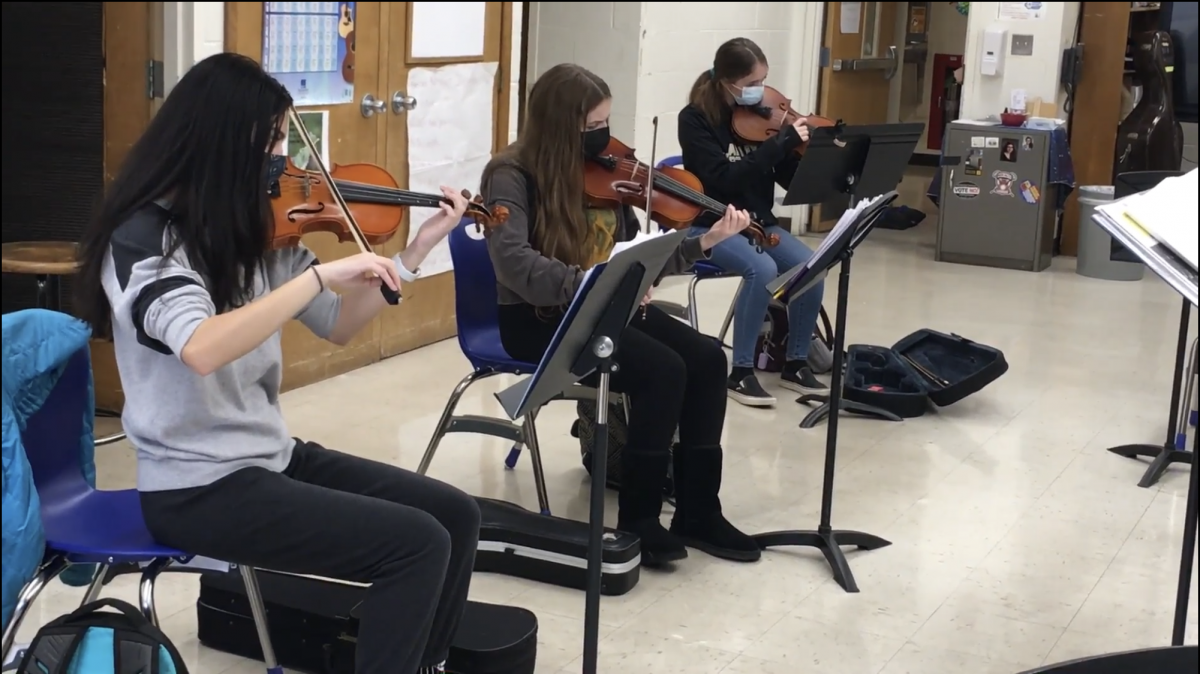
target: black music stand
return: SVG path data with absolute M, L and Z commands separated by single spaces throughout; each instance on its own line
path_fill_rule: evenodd
M 590 491 L 590 499 L 583 665 L 583 674 L 597 674 L 601 589 L 608 432 L 607 423 L 610 377 L 617 367 L 613 357 L 619 348 L 620 336 L 661 271 L 687 233 L 679 230 L 639 244 L 616 255 L 608 262 L 592 269 L 568 309 L 534 374 L 495 395 L 507 414 L 514 420 L 536 410 L 593 372 L 598 372 L 596 430 Z
M 783 201 L 783 205 L 808 205 L 821 204 L 842 193 L 850 196 L 851 207 L 859 198 L 868 198 L 887 193 L 895 189 L 902 179 L 916 145 L 924 129 L 924 123 L 896 124 L 822 128 L 815 130 Z M 830 396 L 806 394 L 795 399 L 800 404 L 820 404 L 801 421 L 800 428 L 813 428 L 828 416 L 830 411 Z M 843 332 L 847 302 L 845 298 L 850 266 L 848 256 L 841 269 L 834 350 L 844 348 Z M 841 411 L 896 422 L 903 421 L 898 415 L 878 407 L 844 399 L 839 391 L 838 399 Z M 851 245 L 851 253 L 869 232 L 876 220 L 872 219 L 859 229 Z M 793 269 L 783 275 L 787 276 L 797 271 Z
M 840 416 L 844 372 L 846 323 L 850 262 L 854 249 L 897 195 L 891 191 L 860 213 L 851 221 L 841 223 L 829 234 L 802 271 L 792 279 L 785 280 L 774 290 L 782 290 L 788 296 L 805 292 L 827 275 L 832 266 L 840 264 L 839 291 L 833 352 L 832 379 L 830 394 L 832 405 L 827 428 L 820 522 L 815 531 L 795 530 L 765 533 L 754 536 L 760 547 L 796 546 L 815 547 L 821 550 L 832 570 L 834 579 L 848 592 L 858 592 L 858 587 L 841 546 L 852 545 L 861 549 L 872 550 L 891 545 L 889 541 L 868 533 L 846 530 L 834 530 L 831 525 L 831 516 L 838 435 L 838 423 Z
M 1182 646 L 1184 642 L 1187 619 L 1188 604 L 1190 600 L 1190 590 L 1197 536 L 1197 501 L 1200 496 L 1200 468 L 1195 461 L 1191 461 L 1189 484 L 1185 508 L 1184 535 L 1179 574 L 1171 644 L 1175 646 Z M 1200 432 L 1193 433 L 1192 454 L 1200 450 Z
M 1142 443 L 1125 445 L 1108 448 L 1109 452 L 1128 458 L 1152 457 L 1150 463 L 1138 484 L 1141 488 L 1148 488 L 1154 485 L 1168 469 L 1171 464 L 1177 463 L 1192 464 L 1195 453 L 1186 449 L 1186 436 L 1190 411 L 1188 407 L 1189 401 L 1181 401 L 1184 376 L 1195 376 L 1196 372 L 1185 372 L 1186 366 L 1191 303 L 1186 299 L 1182 299 L 1182 303 L 1168 419 L 1166 440 L 1160 445 Z M 1183 175 L 1183 171 L 1139 171 L 1120 174 L 1115 181 L 1114 198 L 1118 199 L 1151 189 L 1167 178 Z M 1138 256 L 1114 238 L 1112 242 L 1110 258 L 1121 261 L 1144 262 Z

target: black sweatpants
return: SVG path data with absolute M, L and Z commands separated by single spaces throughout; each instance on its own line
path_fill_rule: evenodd
M 147 528 L 160 543 L 213 559 L 266 569 L 371 584 L 359 609 L 360 624 L 356 656 L 356 674 L 415 674 L 419 668 L 444 661 L 467 599 L 481 520 L 476 500 L 454 487 L 396 467 L 330 450 L 314 443 L 297 441 L 291 462 L 282 474 L 260 468 L 243 469 L 202 488 L 140 493 Z
M 626 452 L 667 452 L 678 426 L 681 448 L 720 446 L 726 412 L 727 357 L 715 339 L 703 335 L 651 304 L 644 313 L 639 311 L 622 333 L 615 358 L 618 368 L 611 380 L 611 390 L 629 395 L 630 415 Z M 530 304 L 499 306 L 499 323 L 502 345 L 512 358 L 538 363 L 552 339 L 561 317 L 544 320 Z

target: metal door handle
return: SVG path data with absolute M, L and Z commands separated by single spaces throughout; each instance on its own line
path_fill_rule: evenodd
M 890 80 L 897 72 L 901 57 L 896 46 L 889 46 L 885 57 L 880 58 L 854 59 L 834 59 L 831 64 L 832 70 L 840 72 L 860 72 L 870 70 L 883 70 L 884 80 Z
M 366 118 L 370 118 L 377 113 L 382 114 L 386 113 L 387 105 L 385 101 L 375 98 L 372 94 L 368 93 L 362 99 L 360 106 L 362 116 Z
M 399 115 L 407 111 L 411 111 L 417 107 L 417 100 L 413 97 L 407 95 L 404 91 L 398 90 L 393 94 L 391 102 L 392 110 L 394 114 Z

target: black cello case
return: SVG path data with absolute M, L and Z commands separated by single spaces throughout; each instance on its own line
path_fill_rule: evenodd
M 256 574 L 267 613 L 272 647 L 281 666 L 310 674 L 354 674 L 358 619 L 355 610 L 366 592 L 364 585 L 258 570 Z M 454 674 L 534 674 L 537 650 L 538 622 L 533 612 L 520 608 L 468 601 L 447 661 L 447 672 Z M 198 640 L 207 647 L 252 659 L 262 660 L 261 648 L 241 574 L 233 570 L 202 574 L 199 599 L 197 603 Z

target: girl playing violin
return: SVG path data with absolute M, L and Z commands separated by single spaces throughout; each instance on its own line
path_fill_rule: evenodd
M 609 143 L 610 89 L 602 79 L 575 64 L 551 67 L 532 88 L 521 138 L 495 157 L 483 172 L 482 191 L 486 203 L 508 207 L 508 223 L 490 231 L 487 244 L 499 283 L 499 323 L 502 345 L 513 358 L 538 363 L 588 268 L 608 258 L 615 242 L 628 240 L 638 232 L 639 222 L 630 208 L 594 208 L 584 202 L 584 161 L 603 152 Z M 756 542 L 724 519 L 718 495 L 721 479 L 727 361 L 719 344 L 647 303 L 623 332 L 615 359 L 619 367 L 612 379 L 613 389 L 630 397 L 629 441 L 623 453 L 618 528 L 640 536 L 644 563 L 654 565 L 686 558 L 686 545 L 729 560 L 754 561 L 761 556 Z M 683 240 L 665 273 L 684 271 L 713 248 L 749 226 L 747 213 L 730 208 L 703 234 Z M 680 438 L 674 456 L 677 508 L 668 532 L 660 523 L 662 495 L 676 427 Z
M 692 87 L 688 104 L 678 115 L 678 136 L 685 168 L 700 179 L 706 195 L 751 212 L 767 233 L 779 235 L 779 245 L 759 250 L 744 236 L 724 240 L 710 251 L 713 263 L 728 272 L 740 275 L 744 280 L 734 306 L 733 333 L 733 367 L 727 383 L 730 398 L 749 406 L 773 406 L 776 399 L 761 386 L 754 372 L 754 350 L 771 298 L 766 285 L 784 272 L 810 259 L 812 250 L 780 226 L 772 212 L 776 184 L 787 188 L 799 165 L 794 149 L 809 137 L 802 118 L 754 148 L 735 136 L 731 124 L 734 106 L 758 106 L 769 67 L 763 51 L 751 40 L 737 37 L 718 47 L 712 67 L 701 74 Z M 822 302 L 823 284 L 819 283 L 803 294 L 793 298 L 788 306 L 789 329 L 786 359 L 781 376 L 781 386 L 806 394 L 823 394 L 828 388 L 812 375 L 806 360 Z M 697 234 L 707 232 L 716 218 L 704 213 L 691 224 Z
M 244 565 L 371 584 L 362 603 L 356 670 L 359 674 L 439 673 L 467 598 L 480 524 L 476 501 L 456 488 L 398 468 L 328 449 L 290 436 L 278 402 L 282 375 L 281 330 L 294 317 L 319 337 L 344 345 L 386 305 L 378 285 L 398 290 L 402 281 L 412 280 L 429 250 L 455 227 L 468 204 L 457 192 L 442 188 L 450 203 L 424 224 L 408 249 L 392 259 L 365 253 L 321 264 L 303 245 L 271 251 L 273 224 L 268 190 L 281 174 L 291 96 L 251 59 L 225 52 L 199 62 L 180 80 L 124 163 L 81 243 L 77 306 L 97 334 L 111 334 L 126 400 L 123 422 L 138 459 L 138 487 L 147 527 L 158 542 L 195 554 Z

